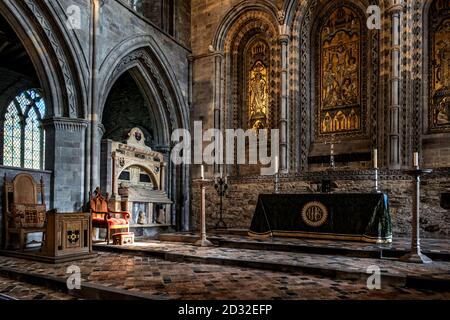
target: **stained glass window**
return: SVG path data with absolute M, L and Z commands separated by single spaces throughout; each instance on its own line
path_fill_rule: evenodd
M 3 162 L 4 166 L 21 167 L 32 169 L 43 169 L 44 164 L 43 157 L 44 143 L 45 139 L 43 130 L 40 123 L 45 114 L 45 103 L 37 90 L 26 90 L 13 99 L 9 105 L 5 114 L 4 129 Z

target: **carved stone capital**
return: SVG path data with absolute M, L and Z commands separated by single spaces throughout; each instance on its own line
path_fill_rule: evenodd
M 288 45 L 290 38 L 289 34 L 285 33 L 279 35 L 278 40 L 280 43 L 280 44 L 284 45 Z M 281 25 L 280 28 L 281 30 Z
M 87 128 L 88 124 L 88 121 L 83 119 L 65 118 L 53 117 L 55 118 L 47 118 L 42 120 L 42 126 L 46 129 L 53 129 L 56 131 L 65 131 L 80 132 Z

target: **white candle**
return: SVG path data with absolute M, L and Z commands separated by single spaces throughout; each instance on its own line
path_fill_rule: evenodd
M 201 179 L 204 180 L 204 165 L 201 165 Z
M 419 156 L 418 152 L 415 152 L 414 155 L 414 167 L 419 167 Z
M 373 154 L 373 158 L 374 168 L 377 169 L 378 167 L 378 150 L 376 149 L 374 149 Z

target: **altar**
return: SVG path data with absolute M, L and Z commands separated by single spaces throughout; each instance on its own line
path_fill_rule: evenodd
M 321 193 L 319 194 L 260 194 L 249 232 L 250 236 L 264 237 L 277 236 L 322 239 L 350 240 L 377 243 L 392 243 L 392 228 L 388 196 L 380 193 L 366 194 L 340 194 L 336 193 L 330 194 Z

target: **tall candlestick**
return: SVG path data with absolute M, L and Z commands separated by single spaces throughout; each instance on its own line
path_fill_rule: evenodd
M 374 149 L 373 154 L 373 158 L 374 168 L 377 169 L 378 167 L 378 150 L 376 149 Z
M 204 180 L 204 165 L 201 165 L 201 179 Z
M 414 155 L 414 167 L 419 167 L 419 156 L 418 152 L 415 152 Z
M 279 160 L 277 155 L 275 158 L 275 174 L 278 174 L 279 170 Z

